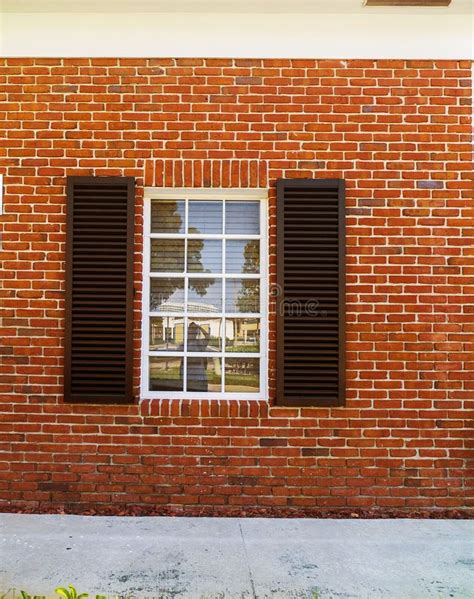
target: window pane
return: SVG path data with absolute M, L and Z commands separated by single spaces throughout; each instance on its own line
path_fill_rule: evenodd
M 226 337 L 225 350 L 228 352 L 259 352 L 260 348 L 260 320 L 253 318 L 246 319 L 238 318 L 226 319 Z
M 190 201 L 188 209 L 189 210 L 188 223 L 188 233 L 195 234 L 201 233 L 206 234 L 222 234 L 222 224 L 223 202 L 219 201 Z
M 181 313 L 184 311 L 184 278 L 150 278 L 150 311 L 164 312 Z
M 187 306 L 188 312 L 222 312 L 222 279 L 202 278 L 190 278 L 188 290 L 188 304 Z
M 149 360 L 149 389 L 152 391 L 183 391 L 183 358 L 177 357 L 151 357 Z
M 185 233 L 185 201 L 180 201 L 154 200 L 151 204 L 151 233 Z
M 226 279 L 226 312 L 258 313 L 260 306 L 260 281 L 257 279 Z
M 226 214 L 225 233 L 230 234 L 253 234 L 258 235 L 260 232 L 260 203 L 257 201 L 226 201 Z
M 152 317 L 150 320 L 150 332 L 149 349 L 152 351 L 184 351 L 184 319 L 173 317 Z
M 221 331 L 222 319 L 218 318 L 210 318 L 202 319 L 190 318 L 188 321 L 188 337 L 187 348 L 189 352 L 196 351 L 203 352 L 216 351 L 220 351 L 221 347 Z
M 187 358 L 187 392 L 221 392 L 221 385 L 222 371 L 220 358 L 203 358 L 198 357 L 194 358 Z
M 226 273 L 259 273 L 260 267 L 259 240 L 226 240 Z
M 236 392 L 259 393 L 259 358 L 226 358 L 225 365 L 225 392 Z
M 189 272 L 222 273 L 222 241 L 218 240 L 209 240 L 189 239 L 187 253 L 187 271 Z
M 184 253 L 185 241 L 181 239 L 171 239 L 167 240 L 161 239 L 152 239 L 151 244 L 151 272 L 184 272 Z

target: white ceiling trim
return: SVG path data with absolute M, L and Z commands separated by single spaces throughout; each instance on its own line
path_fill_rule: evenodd
M 399 7 L 363 7 L 363 0 L 0 0 L 1 11 L 22 13 L 37 12 L 71 12 L 75 13 L 94 12 L 192 12 L 205 13 L 209 12 L 226 13 L 318 13 L 403 14 L 464 14 L 473 12 L 473 0 L 452 0 L 450 7 L 411 7 L 407 8 Z
M 402 15 L 320 14 L 266 14 L 138 13 L 118 14 L 106 13 L 38 13 L 32 14 L 2 13 L 0 51 L 3 56 L 118 57 L 210 57 L 261 58 L 384 58 L 473 59 L 472 17 L 460 14 L 446 15 L 411 15 L 409 19 Z

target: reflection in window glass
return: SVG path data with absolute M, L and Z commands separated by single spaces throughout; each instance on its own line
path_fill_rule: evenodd
M 187 272 L 218 273 L 222 272 L 222 240 L 210 240 L 188 239 L 187 256 Z
M 206 313 L 211 312 L 221 312 L 222 308 L 222 278 L 215 279 L 209 278 L 189 278 L 188 297 L 187 309 L 189 313 L 198 312 L 202 312 Z
M 188 352 L 195 352 L 193 351 L 206 352 L 219 351 L 221 348 L 221 334 L 222 318 L 190 318 L 188 319 L 187 332 L 188 336 L 187 341 L 187 348 Z
M 151 233 L 185 233 L 185 201 L 180 201 L 154 200 L 151 204 Z
M 251 352 L 258 353 L 260 350 L 260 320 L 255 318 L 232 318 L 226 319 L 225 342 L 225 348 L 227 352 Z
M 259 240 L 236 240 L 232 239 L 226 241 L 226 273 L 237 273 L 250 274 L 259 272 L 260 266 Z
M 260 283 L 258 279 L 226 279 L 226 311 L 232 313 L 238 312 L 245 313 L 258 313 L 260 306 Z
M 149 357 L 149 388 L 153 391 L 183 391 L 183 357 Z
M 151 239 L 151 272 L 184 272 L 184 252 L 185 242 L 181 239 Z
M 146 342 L 142 345 L 149 373 L 144 373 L 144 389 L 153 392 L 156 397 L 186 397 L 195 398 L 224 393 L 227 398 L 239 393 L 260 397 L 260 371 L 264 367 L 261 334 L 264 328 L 265 309 L 261 314 L 261 274 L 266 268 L 266 254 L 261 254 L 261 203 L 250 196 L 223 193 L 223 199 L 210 199 L 208 195 L 181 190 L 180 200 L 154 199 L 150 201 L 151 215 L 145 221 L 151 225 L 144 235 L 150 256 L 144 265 L 147 272 L 145 288 L 149 289 L 149 313 L 144 323 Z
M 149 349 L 152 351 L 183 351 L 184 347 L 184 319 L 170 316 L 164 317 L 152 317 L 150 320 L 150 330 Z
M 168 277 L 164 278 L 152 278 L 150 282 L 150 311 L 162 312 L 181 313 L 184 311 L 184 279 L 177 277 L 175 278 Z
M 187 391 L 196 392 L 221 392 L 221 380 L 222 376 L 221 359 L 219 358 L 191 357 L 193 358 L 187 358 Z
M 188 224 L 188 233 L 195 234 L 222 234 L 223 203 L 218 201 L 193 201 L 189 203 Z
M 243 392 L 252 393 L 259 393 L 259 358 L 226 358 L 225 363 L 225 391 L 239 393 Z
M 258 201 L 227 201 L 225 208 L 226 212 L 225 233 L 228 234 L 257 235 L 260 233 L 260 205 Z

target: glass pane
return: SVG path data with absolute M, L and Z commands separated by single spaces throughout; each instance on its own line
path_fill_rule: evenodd
M 259 393 L 259 359 L 255 358 L 226 358 L 225 365 L 225 392 L 236 392 Z
M 189 201 L 188 232 L 194 234 L 202 233 L 205 234 L 222 234 L 222 224 L 223 202 L 219 201 Z
M 226 279 L 226 312 L 258 313 L 260 308 L 260 281 L 257 279 Z
M 151 233 L 185 233 L 185 202 L 183 201 L 154 200 L 151 204 Z
M 152 317 L 150 320 L 150 332 L 149 349 L 152 351 L 184 351 L 184 319 L 173 317 Z
M 183 358 L 179 357 L 149 357 L 149 387 L 150 391 L 183 391 Z
M 222 240 L 209 240 L 189 239 L 187 253 L 187 271 L 189 272 L 222 273 Z
M 203 352 L 216 351 L 220 351 L 221 347 L 221 330 L 222 320 L 219 318 L 210 318 L 202 319 L 190 318 L 188 321 L 188 337 L 187 348 L 189 352 L 196 351 Z
M 188 292 L 188 312 L 222 312 L 222 279 L 202 278 L 190 278 Z
M 184 311 L 184 278 L 150 278 L 150 311 L 181 313 Z
M 221 392 L 221 386 L 222 370 L 220 358 L 205 358 L 198 357 L 194 358 L 187 358 L 187 392 Z
M 225 232 L 228 234 L 247 234 L 258 235 L 260 232 L 260 203 L 257 201 L 226 201 L 226 215 Z
M 226 240 L 226 273 L 258 273 L 260 268 L 259 240 Z
M 185 241 L 182 239 L 152 239 L 151 244 L 151 272 L 184 272 L 184 253 Z
M 226 319 L 225 348 L 226 352 L 260 352 L 260 320 L 253 318 L 246 319 L 238 318 Z

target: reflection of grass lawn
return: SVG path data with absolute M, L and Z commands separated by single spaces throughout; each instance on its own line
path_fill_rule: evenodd
M 151 367 L 150 370 L 152 381 L 176 381 L 180 380 L 182 375 L 180 367 L 164 369 Z M 211 384 L 220 384 L 221 380 L 221 375 L 213 371 L 207 370 L 205 373 L 207 377 L 207 382 Z M 193 366 L 191 366 L 191 373 L 188 369 L 188 380 L 192 378 L 192 372 Z
M 235 389 L 227 389 L 230 391 L 250 391 L 253 386 L 258 390 L 259 384 L 259 377 L 258 373 L 239 373 L 227 372 L 225 376 L 225 383 L 226 387 L 235 387 Z M 174 384 L 181 380 L 182 374 L 180 364 L 178 365 L 169 367 L 166 369 L 150 366 L 150 372 L 151 382 L 164 381 Z M 212 370 L 206 370 L 207 383 L 214 385 L 220 385 L 221 381 L 221 374 Z M 192 371 L 194 367 L 192 364 L 190 370 L 188 370 L 188 381 L 192 379 Z M 176 362 L 177 358 L 170 358 L 170 362 Z M 198 374 L 200 379 L 201 373 Z M 195 359 L 200 361 L 200 358 Z
M 231 374 L 227 373 L 225 379 L 226 377 L 226 385 L 234 385 L 243 386 L 241 385 L 250 386 L 258 386 L 258 376 L 253 374 L 249 375 L 235 374 Z
M 184 351 L 184 344 L 177 345 L 167 344 L 169 345 L 163 344 L 159 345 L 155 344 L 154 346 L 153 344 L 149 346 L 151 351 L 165 351 L 169 352 L 178 351 Z M 219 344 L 209 344 L 206 348 L 202 349 L 195 349 L 187 348 L 190 353 L 193 351 L 198 351 L 219 352 L 220 348 Z M 228 351 L 250 351 L 248 350 L 233 350 Z M 257 350 L 251 350 L 254 351 L 259 351 Z
M 258 344 L 243 344 L 241 345 L 230 345 L 226 347 L 226 351 L 230 353 L 231 352 L 253 353 L 257 353 L 259 352 L 259 348 Z
M 182 344 L 181 346 L 176 344 L 167 344 L 164 343 L 160 344 L 150 344 L 150 350 L 153 351 L 181 351 L 182 349 Z
M 150 374 L 153 379 L 163 380 L 164 379 L 170 379 L 175 380 L 180 377 L 180 367 L 175 367 L 164 369 L 159 367 L 155 367 L 151 366 L 150 369 Z

